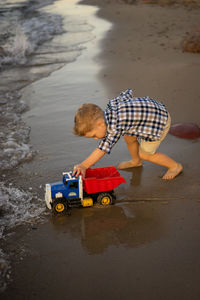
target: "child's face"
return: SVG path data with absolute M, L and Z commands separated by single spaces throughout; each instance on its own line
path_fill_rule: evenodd
M 88 131 L 85 135 L 85 137 L 90 138 L 92 138 L 96 140 L 104 138 L 106 135 L 106 125 L 104 120 L 98 120 L 95 125 L 94 129 L 89 132 Z

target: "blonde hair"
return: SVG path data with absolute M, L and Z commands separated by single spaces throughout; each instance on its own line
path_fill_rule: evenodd
M 74 122 L 74 126 L 73 131 L 75 135 L 82 136 L 86 136 L 84 135 L 94 129 L 96 121 L 99 119 L 104 119 L 104 113 L 102 109 L 97 105 L 90 103 L 85 103 L 87 104 L 83 104 L 77 111 L 75 115 Z

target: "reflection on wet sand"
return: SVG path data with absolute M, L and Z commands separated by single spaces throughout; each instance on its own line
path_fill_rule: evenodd
M 139 186 L 141 185 L 141 181 L 143 169 L 142 165 L 141 167 L 127 169 L 126 172 L 130 173 L 131 174 L 130 183 L 131 186 Z
M 98 254 L 103 253 L 111 246 L 117 247 L 132 248 L 158 240 L 163 233 L 163 220 L 155 212 L 151 203 L 144 205 L 140 203 L 130 203 L 121 203 L 105 208 L 96 207 L 84 209 L 78 209 L 73 211 L 71 216 L 57 216 L 52 218 L 52 223 L 57 231 L 68 233 L 73 237 L 80 239 L 83 248 L 90 254 Z

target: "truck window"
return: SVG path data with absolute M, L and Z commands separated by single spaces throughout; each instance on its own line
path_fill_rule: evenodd
M 69 188 L 72 189 L 77 189 L 78 187 L 78 182 L 72 182 L 69 184 Z

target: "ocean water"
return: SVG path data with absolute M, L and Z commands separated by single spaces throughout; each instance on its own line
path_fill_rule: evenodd
M 29 109 L 26 101 L 22 101 L 21 96 L 21 90 L 28 85 L 35 81 L 48 76 L 54 71 L 75 60 L 81 53 L 85 47 L 84 43 L 94 38 L 92 31 L 93 27 L 89 24 L 85 18 L 75 13 L 77 2 L 76 0 L 42 0 L 1 0 L 0 5 L 0 72 L 1 76 L 0 87 L 0 218 L 0 241 L 5 241 L 7 236 L 13 228 L 35 218 L 41 218 L 45 209 L 43 200 L 38 198 L 31 190 L 27 191 L 13 185 L 9 181 L 9 172 L 13 172 L 18 165 L 33 159 L 37 153 L 33 151 L 29 141 L 29 137 L 31 128 L 26 125 L 22 119 L 22 114 Z M 10 277 L 10 271 L 9 254 L 0 248 L 0 292 L 6 288 L 6 283 Z M 56 2 L 59 9 L 54 8 Z M 60 36 L 65 37 L 60 40 Z M 43 195 L 43 186 L 41 189 Z M 65 10 L 63 13 L 62 6 Z
M 49 75 L 51 72 L 76 59 L 84 47 L 82 44 L 92 38 L 92 27 L 84 20 L 80 20 L 74 16 L 65 17 L 61 15 L 50 13 L 45 11 L 54 0 L 36 1 L 8 1 L 4 0 L 0 5 L 0 70 L 1 74 L 0 91 L 0 111 L 1 115 L 0 126 L 1 126 L 0 141 L 1 148 L 0 153 L 0 170 L 11 169 L 25 160 L 32 158 L 34 154 L 27 143 L 30 129 L 21 121 L 21 114 L 28 109 L 27 105 L 20 99 L 21 94 L 20 89 L 41 78 Z M 55 37 L 65 33 L 66 36 L 64 45 L 58 39 L 54 41 Z M 68 1 L 70 5 L 77 1 Z

